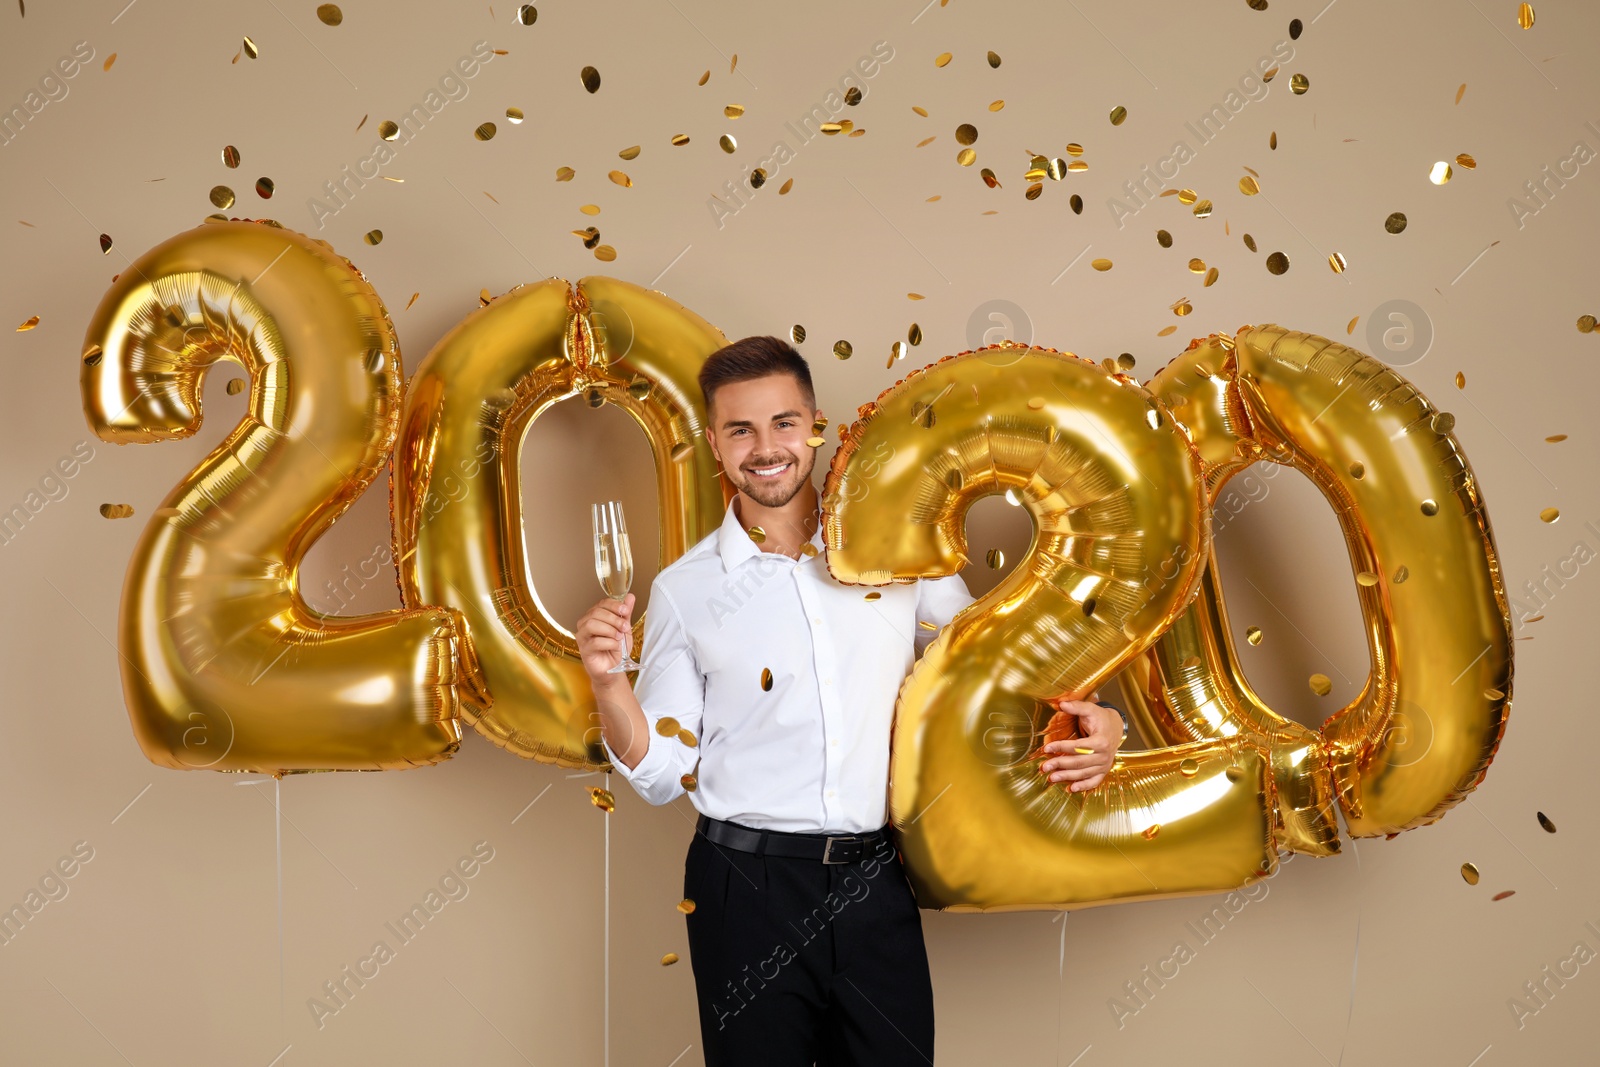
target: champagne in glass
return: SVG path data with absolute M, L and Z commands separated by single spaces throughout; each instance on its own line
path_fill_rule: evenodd
M 595 542 L 595 559 L 597 576 L 607 597 L 619 601 L 625 598 L 631 586 L 633 575 L 633 564 L 621 501 L 611 501 L 604 504 L 592 504 L 592 518 Z M 641 665 L 624 651 L 621 660 L 607 672 L 616 673 L 639 670 Z

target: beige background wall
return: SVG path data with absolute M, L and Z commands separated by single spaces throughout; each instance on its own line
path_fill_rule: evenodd
M 6 602 L 0 906 L 20 903 L 76 844 L 89 858 L 0 954 L 0 1061 L 21 1064 L 603 1063 L 615 1064 L 701 1062 L 679 896 L 692 808 L 643 805 L 620 780 L 609 820 L 583 791 L 598 780 L 518 760 L 471 735 L 454 761 L 418 772 L 267 779 L 155 769 L 137 750 L 121 703 L 113 635 L 123 569 L 142 524 L 170 485 L 231 428 L 244 403 L 211 377 L 200 438 L 158 447 L 112 448 L 88 434 L 77 400 L 77 350 L 92 308 L 130 258 L 206 216 L 214 184 L 236 189 L 235 215 L 269 216 L 327 239 L 365 270 L 393 311 L 410 368 L 478 299 L 522 282 L 603 272 L 659 288 L 735 337 L 805 325 L 822 408 L 838 422 L 914 366 L 982 342 L 988 328 L 1099 359 L 1128 351 L 1145 379 L 1197 334 L 1274 321 L 1357 343 L 1381 304 L 1408 300 L 1432 347 L 1392 357 L 1445 410 L 1481 482 L 1518 615 L 1516 707 L 1485 785 L 1437 825 L 1288 865 L 1207 944 L 1190 929 L 1216 900 L 1132 904 L 1071 913 L 1059 914 L 926 915 L 943 1064 L 1204 1062 L 1517 1064 L 1579 1060 L 1600 1001 L 1594 762 L 1593 637 L 1600 622 L 1600 499 L 1593 476 L 1598 338 L 1573 326 L 1599 311 L 1600 162 L 1578 162 L 1518 219 L 1507 201 L 1600 139 L 1593 4 L 1544 0 L 1527 32 L 1509 1 L 1284 3 L 929 4 L 548 3 L 523 27 L 510 4 L 347 1 L 340 27 L 319 23 L 312 3 L 32 2 L 0 9 L 0 106 L 28 111 L 0 151 L 0 502 L 9 510 L 80 440 L 93 456 L 0 552 Z M 1255 497 L 1218 537 L 1234 626 L 1264 629 L 1259 648 L 1239 643 L 1253 684 L 1276 709 L 1313 723 L 1360 692 L 1367 666 L 1353 586 L 1332 514 L 1306 481 L 1259 472 Z M 597 597 L 585 542 L 589 500 L 625 498 L 642 547 L 654 544 L 648 452 L 623 415 L 570 407 L 539 423 L 528 442 L 533 580 L 566 624 Z M 481 841 L 493 856 L 416 939 L 319 1029 L 306 1006 L 454 864 Z M 319 229 L 308 199 L 372 154 L 379 122 L 398 118 L 481 40 L 502 49 L 381 170 Z M 315 548 L 303 576 L 308 600 L 333 609 L 323 583 L 386 544 L 385 496 L 378 486 Z M 1117 226 L 1106 201 L 1181 138 L 1197 149 L 1176 180 L 1217 205 L 1204 221 L 1168 196 Z M 877 41 L 891 51 L 848 116 L 866 135 L 800 140 L 784 126 L 818 103 Z M 1203 145 L 1186 129 L 1278 46 L 1293 57 Z M 789 146 L 769 184 L 720 222 L 707 201 L 782 141 Z M 971 521 L 974 546 L 1026 547 L 1024 514 L 990 499 Z M 1023 199 L 1028 149 L 1059 156 L 1079 141 L 1090 167 Z M 1140 1005 L 1123 991 L 1182 940 L 1195 956 Z M 1566 975 L 1519 1022 L 1507 1001 L 1563 967 Z M 399 603 L 386 575 L 342 609 L 359 613 Z M 619 255 L 601 264 L 568 232 L 593 223 Z M 893 370 L 883 360 L 914 320 L 927 339 Z M 69 79 L 39 83 L 81 41 L 93 57 Z M 977 125 L 977 165 L 957 165 L 956 124 Z M 1435 187 L 1428 169 L 1461 152 L 1478 164 Z M 1221 269 L 1211 288 L 1186 268 L 1193 256 Z M 132 503 L 134 520 L 101 519 L 103 502 Z M 1260 172 L 1262 196 L 1238 192 L 1245 166 Z M 1263 268 L 1271 250 L 1292 260 L 1282 277 Z M 604 83 L 590 96 L 578 76 L 591 63 Z M 1334 681 L 1321 699 L 1305 683 L 1318 670 Z M 980 593 L 1000 576 L 983 568 L 966 579 Z M 1403 235 L 1384 232 L 1392 211 L 1409 215 Z M 249 34 L 261 55 L 230 63 Z M 609 970 L 600 951 L 609 898 Z

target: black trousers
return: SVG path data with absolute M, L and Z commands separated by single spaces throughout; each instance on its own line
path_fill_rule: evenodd
M 898 852 L 888 839 L 856 863 L 836 864 L 788 857 L 760 856 L 720 846 L 696 832 L 686 857 L 684 893 L 696 906 L 685 918 L 707 1067 L 839 1067 L 854 1065 L 922 1067 L 933 1062 L 934 1028 L 932 987 L 919 913 Z

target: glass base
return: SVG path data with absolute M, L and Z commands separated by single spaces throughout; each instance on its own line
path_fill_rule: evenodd
M 642 670 L 642 664 L 630 657 L 625 656 L 618 664 L 608 669 L 607 673 L 619 673 Z

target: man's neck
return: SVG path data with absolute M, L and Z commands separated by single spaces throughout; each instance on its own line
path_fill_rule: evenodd
M 758 526 L 764 536 L 757 544 L 763 551 L 779 553 L 798 559 L 802 545 L 809 541 L 817 529 L 820 521 L 818 497 L 813 484 L 808 480 L 801 490 L 783 506 L 776 508 L 764 507 L 743 492 L 737 493 L 734 503 L 738 520 L 747 531 Z

